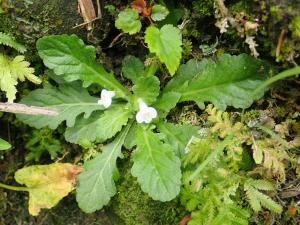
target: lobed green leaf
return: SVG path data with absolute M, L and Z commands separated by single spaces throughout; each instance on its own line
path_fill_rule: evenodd
M 169 24 L 164 26 L 160 29 L 153 26 L 148 27 L 145 33 L 145 41 L 147 44 L 151 53 L 155 53 L 157 55 L 161 62 L 165 63 L 167 68 L 171 75 L 174 75 L 180 63 L 181 58 L 182 54 L 182 47 L 181 49 L 182 41 L 182 36 L 179 29 Z
M 127 109 L 125 105 L 120 105 L 116 106 L 113 106 L 104 111 L 104 113 L 93 113 L 93 115 L 87 119 L 80 117 L 76 123 L 74 127 L 70 127 L 66 129 L 65 135 L 65 139 L 69 142 L 79 144 L 85 142 L 92 142 L 96 141 L 98 142 L 102 142 L 112 137 L 121 130 L 124 125 L 126 125 L 128 120 L 131 116 L 131 112 Z
M 55 74 L 63 76 L 66 81 L 71 82 L 77 80 L 83 81 L 84 88 L 93 83 L 96 83 L 109 90 L 116 91 L 117 95 L 121 97 L 126 97 L 127 89 L 120 84 L 114 77 L 112 73 L 108 73 L 103 67 L 102 65 L 96 63 L 96 49 L 92 46 L 86 46 L 82 40 L 75 35 L 54 35 L 48 36 L 42 38 L 37 41 L 37 46 L 38 52 L 44 63 L 49 68 L 54 70 Z
M 126 56 L 123 61 L 122 66 L 122 71 L 124 76 L 128 79 L 129 79 L 134 83 L 135 83 L 139 80 L 138 79 L 144 76 L 144 65 L 142 61 L 138 58 L 133 56 Z
M 156 21 L 160 21 L 165 19 L 169 13 L 168 9 L 165 6 L 157 4 L 152 7 L 152 9 L 151 16 L 152 20 Z
M 159 113 L 160 117 L 166 117 L 170 110 L 174 108 L 179 101 L 181 96 L 181 94 L 177 92 L 172 92 L 172 91 L 170 92 L 163 92 L 163 94 L 162 95 L 158 97 L 157 101 L 155 102 L 153 106 L 158 110 L 159 110 Z
M 57 116 L 37 115 L 32 115 L 18 114 L 17 117 L 18 119 L 27 124 L 38 129 L 47 126 L 52 129 L 55 129 L 65 120 L 68 127 L 73 127 L 75 123 L 76 119 L 80 114 L 84 113 L 84 118 L 88 118 L 93 111 L 105 109 L 97 103 L 97 98 L 90 96 L 87 90 L 83 88 L 78 85 L 72 84 L 61 84 L 58 88 L 48 85 L 44 88 L 35 90 L 21 100 L 21 103 L 29 105 L 53 108 L 57 110 L 59 114 Z
M 142 190 L 150 195 L 154 200 L 167 201 L 171 200 L 177 196 L 180 190 L 181 180 L 180 182 L 181 177 L 180 162 L 179 158 L 176 156 L 172 148 L 169 144 L 163 143 L 160 141 L 159 134 L 155 134 L 150 129 L 146 130 L 139 126 L 136 130 L 136 136 L 137 148 L 133 156 L 133 161 L 134 163 L 131 171 L 133 176 L 136 177 L 141 186 Z
M 121 156 L 121 148 L 130 126 L 126 126 L 128 127 L 112 142 L 103 147 L 102 152 L 97 155 L 93 160 L 87 161 L 84 165 L 84 172 L 81 173 L 78 178 L 79 182 L 76 193 L 76 198 L 79 206 L 83 211 L 87 213 L 91 213 L 95 211 L 100 209 L 109 202 L 110 198 L 116 193 L 116 189 L 113 177 L 114 174 L 117 169 L 116 162 L 117 158 Z
M 157 125 L 158 130 L 162 133 L 165 134 L 168 142 L 173 148 L 177 154 L 178 156 L 182 156 L 184 153 L 185 148 L 192 136 L 197 135 L 198 128 L 191 125 L 185 124 L 175 124 L 162 122 Z
M 167 85 L 164 91 L 175 91 L 181 93 L 181 102 L 186 101 L 195 101 L 202 110 L 205 102 L 211 102 L 219 109 L 225 110 L 227 106 L 232 106 L 236 108 L 247 108 L 259 97 L 263 95 L 264 90 L 262 91 L 254 98 L 252 94 L 256 87 L 263 82 L 268 72 L 266 65 L 261 61 L 255 59 L 245 54 L 233 56 L 224 53 L 217 62 L 207 59 L 205 59 L 200 62 L 196 60 L 191 60 L 185 65 L 181 66 L 177 74 Z
M 116 28 L 121 29 L 123 32 L 131 34 L 131 35 L 136 33 L 140 31 L 142 25 L 139 19 L 139 15 L 137 11 L 133 9 L 129 8 L 127 8 L 119 13 L 117 20 L 116 19 L 115 24 Z

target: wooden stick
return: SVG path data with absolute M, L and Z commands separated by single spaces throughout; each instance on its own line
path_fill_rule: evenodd
M 57 110 L 43 107 L 32 106 L 28 106 L 23 104 L 15 103 L 0 103 L 0 111 L 4 112 L 17 113 L 32 115 L 40 115 L 55 116 L 59 114 Z

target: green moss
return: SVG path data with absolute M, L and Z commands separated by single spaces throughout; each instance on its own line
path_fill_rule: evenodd
M 252 110 L 248 111 L 241 115 L 241 120 L 245 122 L 248 126 L 252 127 L 254 124 L 255 126 L 258 121 L 258 117 L 259 118 L 261 114 L 261 110 Z
M 253 0 L 240 0 L 242 1 L 233 2 L 232 4 L 228 5 L 228 7 L 231 13 L 234 14 L 242 12 L 244 12 L 248 14 L 253 10 L 253 6 L 254 6 Z
M 196 0 L 198 1 L 193 1 L 193 7 L 194 9 L 199 15 L 201 17 L 211 16 L 214 15 L 214 0 Z
M 270 12 L 273 18 L 277 21 L 283 20 L 282 19 L 282 12 L 278 6 L 276 5 L 274 5 L 270 7 Z
M 184 208 L 179 205 L 179 201 L 178 199 L 168 202 L 161 202 L 152 200 L 148 195 L 141 190 L 139 185 L 134 177 L 132 177 L 130 171 L 131 163 L 126 162 L 126 165 L 119 170 L 124 172 L 119 183 L 117 187 L 117 191 L 118 191 L 111 204 L 115 212 L 119 217 L 123 219 L 125 225 L 172 225 L 177 224 L 185 214 Z
M 295 16 L 292 20 L 289 25 L 289 29 L 291 30 L 293 37 L 298 38 L 300 38 L 300 16 Z

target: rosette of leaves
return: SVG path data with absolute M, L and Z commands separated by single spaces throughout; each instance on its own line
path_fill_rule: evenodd
M 261 62 L 246 55 L 236 56 L 225 55 L 217 62 L 207 60 L 200 62 L 193 60 L 180 67 L 178 74 L 161 90 L 160 81 L 155 75 L 157 66 L 153 65 L 146 67 L 138 58 L 131 56 L 125 58 L 123 64 L 123 76 L 132 81 L 132 87 L 128 88 L 122 85 L 114 76 L 112 72 L 107 72 L 102 65 L 96 63 L 96 51 L 94 47 L 85 45 L 76 35 L 56 35 L 40 38 L 37 43 L 37 48 L 40 56 L 48 68 L 53 70 L 55 74 L 65 80 L 56 87 L 49 85 L 31 92 L 28 96 L 24 97 L 21 102 L 27 104 L 52 108 L 60 113 L 56 116 L 43 116 L 19 115 L 18 118 L 24 122 L 36 128 L 48 127 L 55 130 L 61 122 L 66 124 L 65 139 L 71 143 L 80 144 L 89 142 L 104 143 L 102 150 L 96 157 L 84 163 L 84 171 L 79 176 L 79 184 L 77 188 L 77 200 L 80 208 L 84 211 L 89 213 L 102 208 L 116 192 L 115 182 L 118 172 L 116 162 L 118 158 L 122 158 L 122 145 L 129 149 L 134 148 L 133 159 L 132 175 L 136 177 L 143 191 L 148 193 L 154 200 L 168 201 L 176 197 L 180 190 L 181 182 L 180 157 L 184 152 L 185 147 L 191 137 L 197 133 L 197 128 L 190 125 L 183 125 L 167 122 L 166 117 L 170 111 L 178 102 L 189 101 L 195 101 L 200 105 L 210 100 L 221 107 L 231 106 L 240 107 L 248 107 L 254 99 L 250 99 L 248 94 L 263 80 Z M 98 98 L 90 95 L 86 88 L 92 84 L 97 84 L 106 89 L 116 93 L 111 106 L 106 109 L 97 103 Z M 142 99 L 145 103 L 158 111 L 158 116 L 149 124 L 135 122 L 135 116 L 138 110 L 138 99 Z M 229 63 L 228 67 L 223 65 Z M 226 91 L 225 96 L 222 90 Z

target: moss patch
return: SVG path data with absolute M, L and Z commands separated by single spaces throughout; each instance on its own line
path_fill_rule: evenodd
M 148 195 L 141 190 L 139 185 L 134 177 L 130 174 L 131 163 L 126 162 L 123 167 L 125 168 L 120 168 L 120 171 L 124 171 L 117 187 L 118 192 L 111 203 L 111 205 L 118 216 L 123 219 L 125 225 L 171 225 L 178 224 L 180 220 L 184 217 L 185 213 L 184 208 L 180 204 L 178 199 L 165 203 L 157 201 L 152 200 Z

